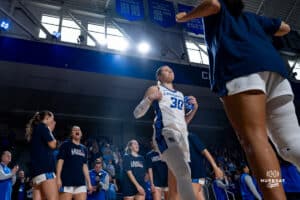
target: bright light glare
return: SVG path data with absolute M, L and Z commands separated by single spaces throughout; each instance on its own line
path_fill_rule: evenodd
M 138 51 L 144 54 L 148 53 L 150 50 L 150 45 L 146 42 L 141 42 L 138 46 Z

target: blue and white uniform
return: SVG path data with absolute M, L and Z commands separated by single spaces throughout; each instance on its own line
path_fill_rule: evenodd
M 145 183 L 144 179 L 146 174 L 146 165 L 145 160 L 142 156 L 138 155 L 139 156 L 134 156 L 130 154 L 125 154 L 123 160 L 124 173 L 123 186 L 123 193 L 124 197 L 136 196 L 134 195 L 138 194 L 138 192 L 135 186 L 129 178 L 127 174 L 128 171 L 131 171 L 136 180 L 139 184 L 141 187 L 145 188 Z
M 147 169 L 151 168 L 153 173 L 153 179 L 154 185 L 155 187 L 167 189 L 168 185 L 168 168 L 165 162 L 161 161 L 160 154 L 157 152 L 153 150 L 146 154 L 146 161 Z
M 14 176 L 11 172 L 11 169 L 5 165 L 1 163 L 0 164 L 0 199 L 3 200 L 11 200 L 11 196 L 12 192 L 13 181 L 15 181 L 15 174 Z
M 84 175 L 83 170 L 83 165 L 88 163 L 87 162 L 87 150 L 85 146 L 81 144 L 78 145 L 73 143 L 71 140 L 67 140 L 61 145 L 59 149 L 59 153 L 57 157 L 57 159 L 61 159 L 64 161 L 61 174 L 62 186 L 62 187 L 59 192 L 65 192 L 74 194 L 79 193 L 87 192 L 86 184 Z
M 49 179 L 54 179 L 55 177 L 55 162 L 53 154 L 53 149 L 52 149 L 48 146 L 48 142 L 55 140 L 54 136 L 53 135 L 45 123 L 39 123 L 33 130 L 32 137 L 30 143 L 31 166 L 31 175 L 33 178 L 33 184 L 37 185 Z
M 155 111 L 156 116 L 154 122 L 154 143 L 157 149 L 162 155 L 162 159 L 164 159 L 163 153 L 171 146 L 175 144 L 175 145 L 179 145 L 184 155 L 184 158 L 187 163 L 190 159 L 189 152 L 188 138 L 187 140 L 188 135 L 187 126 L 185 119 L 184 96 L 180 91 L 172 90 L 167 88 L 162 85 L 158 85 L 159 89 L 162 94 L 162 98 L 158 101 L 154 101 L 153 104 Z

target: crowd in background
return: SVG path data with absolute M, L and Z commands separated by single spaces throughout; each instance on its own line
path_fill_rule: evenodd
M 101 160 L 102 168 L 104 170 L 109 174 L 109 186 L 106 191 L 106 199 L 111 200 L 120 199 L 122 195 L 122 180 L 124 175 L 123 170 L 124 169 L 123 162 L 123 157 L 125 153 L 124 146 L 116 146 L 106 138 L 86 138 L 83 142 L 87 149 L 88 153 L 88 166 L 91 171 L 95 166 L 95 161 Z M 240 190 L 240 177 L 243 172 L 241 168 L 241 164 L 246 162 L 243 152 L 238 144 L 226 144 L 221 145 L 216 145 L 208 146 L 207 148 L 215 159 L 217 164 L 222 170 L 224 173 L 224 180 L 223 180 L 226 190 L 234 194 L 236 199 L 241 199 Z M 1 141 L 1 150 L 8 149 L 12 152 L 12 162 L 8 166 L 12 167 L 17 164 L 20 166 L 20 170 L 16 174 L 17 178 L 12 188 L 12 199 L 25 200 L 32 199 L 32 184 L 29 177 L 27 162 L 22 157 L 26 151 L 17 145 L 15 145 L 13 140 L 7 138 Z M 207 184 L 213 184 L 215 178 L 212 170 L 210 166 L 207 162 L 204 162 L 207 170 L 206 172 L 207 176 Z M 140 143 L 140 155 L 145 156 L 151 149 L 146 144 Z M 150 186 L 149 177 L 145 177 L 146 186 L 148 185 L 148 192 L 146 195 L 146 199 L 152 199 Z M 54 151 L 54 156 L 57 156 L 58 149 Z M 62 140 L 58 142 L 58 147 L 62 144 Z M 21 193 L 23 197 L 18 197 Z M 22 153 L 18 152 L 22 150 Z M 146 187 L 145 191 L 147 191 Z

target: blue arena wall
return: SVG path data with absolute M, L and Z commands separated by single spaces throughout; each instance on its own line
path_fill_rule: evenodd
M 154 80 L 156 70 L 159 66 L 168 65 L 172 67 L 176 75 L 175 79 L 175 83 L 192 85 L 204 87 L 209 87 L 208 72 L 208 68 L 195 67 L 184 65 L 158 61 L 145 58 L 141 58 L 110 53 L 86 49 L 67 46 L 59 44 L 53 44 L 35 41 L 0 36 L 0 60 L 43 66 L 90 72 L 112 75 L 119 76 L 123 76 L 142 79 Z M 293 88 L 297 99 L 300 99 L 300 88 L 300 84 L 292 83 Z

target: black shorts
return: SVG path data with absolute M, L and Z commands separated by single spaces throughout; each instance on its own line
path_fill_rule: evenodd
M 138 191 L 135 186 L 130 180 L 130 182 L 126 181 L 124 181 L 122 185 L 123 197 L 127 197 L 134 196 L 138 194 Z M 138 181 L 138 182 L 141 186 L 142 187 L 145 189 L 145 184 L 143 181 L 141 184 L 141 181 Z

